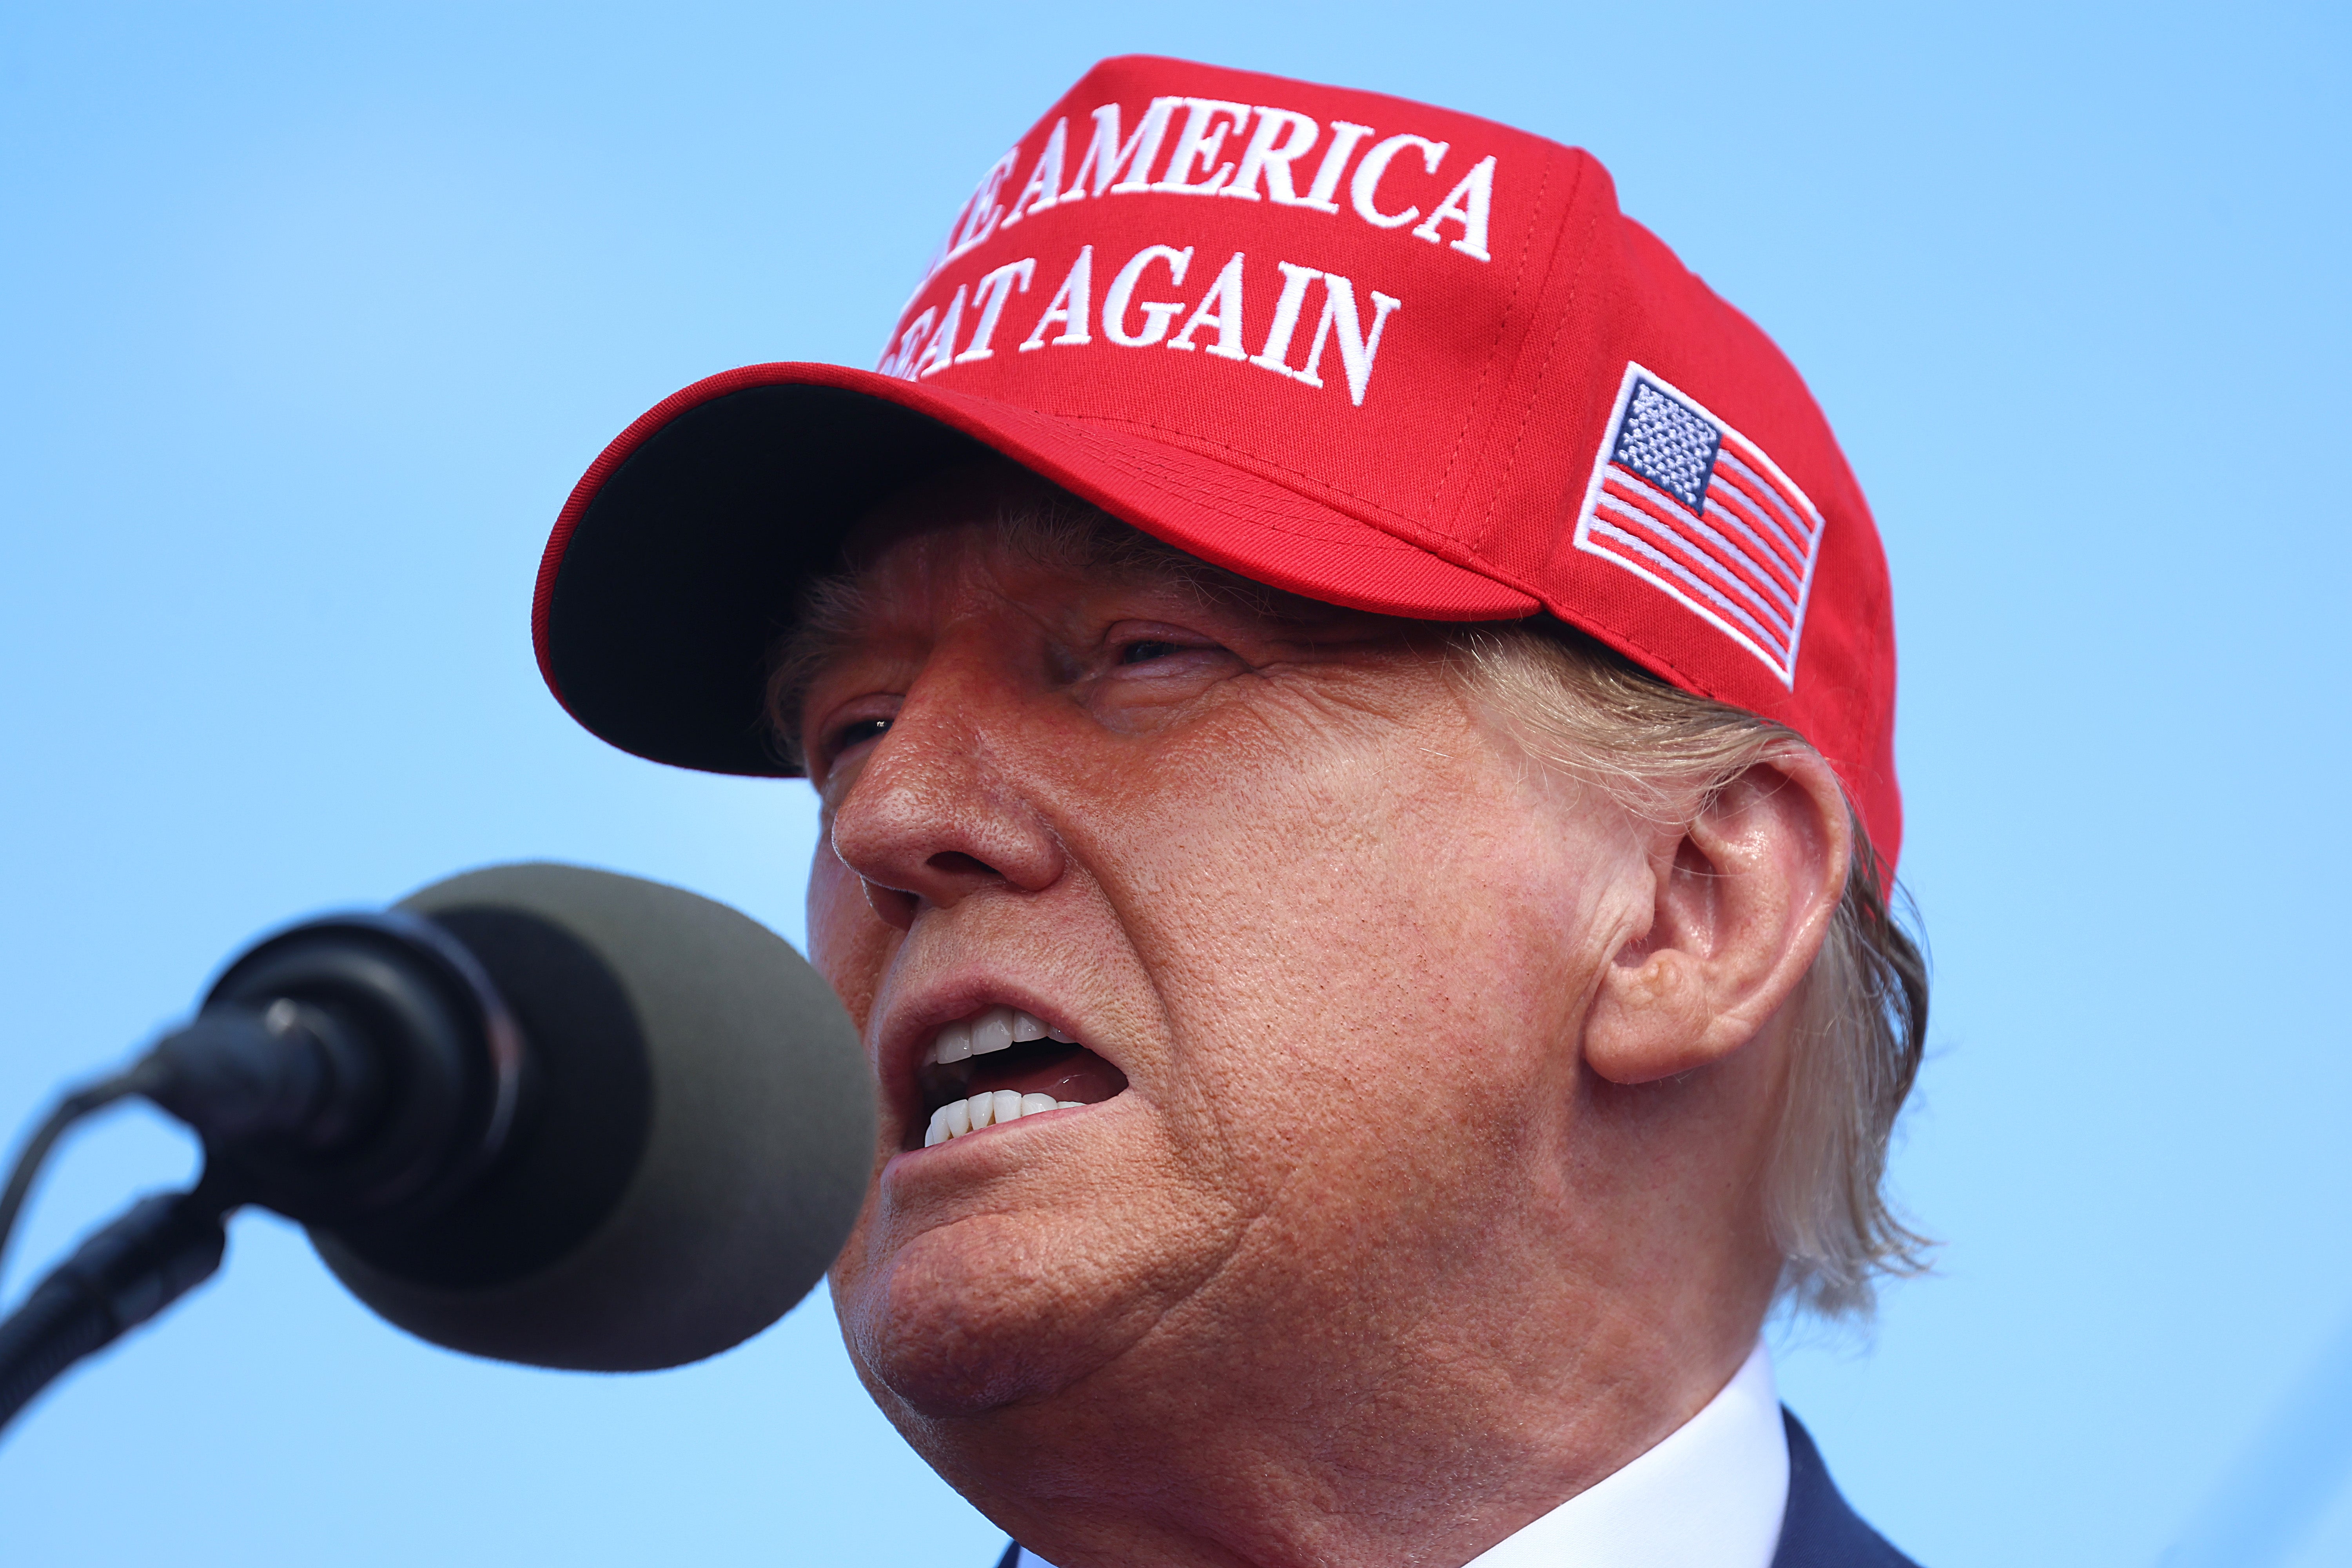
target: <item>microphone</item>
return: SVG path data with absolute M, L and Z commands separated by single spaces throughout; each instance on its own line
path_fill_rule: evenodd
M 226 967 L 193 1020 L 121 1077 L 71 1099 L 29 1146 L 0 1214 L 0 1242 L 35 1162 L 70 1116 L 125 1092 L 144 1095 L 198 1131 L 206 1163 L 195 1191 L 141 1205 L 53 1274 L 0 1331 L 0 1422 L 52 1375 L 210 1274 L 220 1255 L 219 1214 L 255 1202 L 302 1222 L 322 1260 L 366 1306 L 422 1339 L 468 1353 L 542 1366 L 614 1372 L 669 1367 L 718 1353 L 761 1331 L 799 1301 L 832 1263 L 861 1206 L 873 1160 L 876 1109 L 856 1030 L 827 984 L 790 945 L 740 912 L 677 888 L 577 867 L 526 863 L 473 871 L 425 888 L 385 912 L 341 915 L 298 924 L 257 943 Z

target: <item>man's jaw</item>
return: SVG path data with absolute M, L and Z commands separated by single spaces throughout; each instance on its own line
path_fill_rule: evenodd
M 1128 1087 L 1124 1073 L 1064 1026 L 1009 1003 L 991 1003 L 941 1025 L 925 1044 L 914 1078 L 918 1115 L 908 1117 L 904 1148 L 930 1147 L 986 1132 L 1027 1116 L 1079 1109 L 1114 1098 Z

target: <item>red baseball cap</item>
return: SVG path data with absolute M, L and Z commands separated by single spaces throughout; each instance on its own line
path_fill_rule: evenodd
M 545 551 L 534 601 L 534 639 L 546 680 L 572 716 L 612 744 L 655 760 L 728 773 L 785 774 L 762 729 L 765 662 L 806 575 L 831 568 L 848 526 L 887 493 L 992 450 L 1171 544 L 1257 581 L 1336 605 L 1443 622 L 1558 616 L 1676 686 L 1788 724 L 1831 761 L 1890 865 L 1902 828 L 1892 752 L 1895 658 L 1888 574 L 1870 512 L 1820 409 L 1776 345 L 1617 207 L 1612 181 L 1591 155 L 1493 122 L 1401 100 L 1160 58 L 1121 58 L 1098 64 L 988 171 L 955 216 L 872 372 L 817 363 L 752 364 L 689 385 L 636 420 L 575 486 Z

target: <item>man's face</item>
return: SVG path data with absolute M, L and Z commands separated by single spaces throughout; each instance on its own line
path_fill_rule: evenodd
M 1227 604 L 1160 574 L 1090 570 L 1007 549 L 990 500 L 906 506 L 866 572 L 865 607 L 817 668 L 800 713 L 826 825 L 809 890 L 812 952 L 860 1025 L 882 1094 L 877 1184 L 832 1281 L 851 1348 L 885 1408 L 911 1429 L 1090 1388 L 1194 1389 L 1223 1376 L 1272 1388 L 1328 1344 L 1347 1342 L 1349 1374 L 1378 1381 L 1383 1347 L 1435 1332 L 1415 1311 L 1461 1281 L 1507 1273 L 1518 1249 L 1558 1245 L 1579 1089 L 1578 1029 L 1602 964 L 1648 918 L 1642 840 L 1613 805 L 1543 775 L 1465 700 L 1438 649 L 1402 623 L 1297 602 Z M 936 1107 L 999 1086 L 1079 1102 L 925 1145 Z M 926 1055 L 994 1008 L 1017 1009 L 1062 1037 L 932 1066 Z

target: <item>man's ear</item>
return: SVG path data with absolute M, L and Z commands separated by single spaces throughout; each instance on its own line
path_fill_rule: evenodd
M 1720 1061 L 1752 1038 L 1795 992 L 1817 954 L 1843 892 L 1852 845 L 1851 819 L 1834 776 L 1817 753 L 1793 747 L 1750 768 L 1726 786 L 1685 832 L 1662 831 L 1650 847 L 1654 897 L 1649 928 L 1628 941 L 1604 972 L 1585 1028 L 1584 1058 L 1601 1077 L 1623 1085 L 1646 1082 Z

